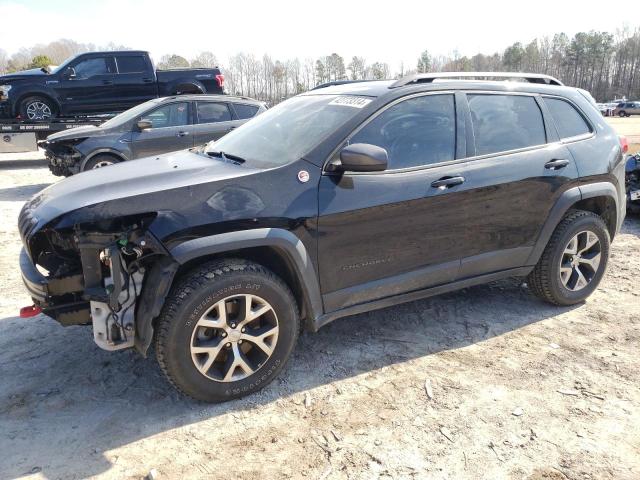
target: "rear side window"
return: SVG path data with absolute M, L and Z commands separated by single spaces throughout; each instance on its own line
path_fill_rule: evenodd
M 141 73 L 147 71 L 147 67 L 145 59 L 143 56 L 117 56 L 116 58 L 118 69 L 119 74 L 133 73 Z
M 150 113 L 143 116 L 140 120 L 151 121 L 152 123 L 152 128 L 160 128 L 181 126 L 189 124 L 188 103 L 186 102 L 181 102 L 177 103 L 172 103 L 158 108 Z
M 529 96 L 505 95 L 470 94 L 468 98 L 472 119 L 477 155 L 482 155 L 546 144 L 546 136 L 542 114 L 534 98 Z
M 399 169 L 426 165 L 453 160 L 455 156 L 455 141 L 456 137 L 454 95 L 427 95 L 402 101 L 384 111 L 365 126 L 350 139 L 349 144 L 364 143 L 380 146 L 387 151 L 389 169 Z
M 564 139 L 590 133 L 591 129 L 585 119 L 576 109 L 573 105 L 563 100 L 555 98 L 545 98 L 544 100 L 551 113 L 561 138 Z
M 197 102 L 198 124 L 222 122 L 231 120 L 231 115 L 228 107 L 225 103 L 205 102 Z
M 234 104 L 234 108 L 239 119 L 245 119 L 252 118 L 257 112 L 259 108 L 254 105 L 238 104 Z

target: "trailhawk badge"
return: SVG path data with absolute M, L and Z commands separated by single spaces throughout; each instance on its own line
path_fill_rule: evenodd
M 302 171 L 299 171 L 297 176 L 299 181 L 303 183 L 305 183 L 309 181 L 310 177 L 309 173 L 305 170 L 300 170 Z

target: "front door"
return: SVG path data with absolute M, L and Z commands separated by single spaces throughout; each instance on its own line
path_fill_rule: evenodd
M 91 57 L 81 57 L 64 72 L 55 87 L 58 94 L 62 100 L 63 114 L 98 113 L 116 111 L 116 106 L 113 97 L 115 90 L 114 84 L 115 78 L 115 69 L 113 58 L 109 56 L 93 56 Z
M 134 125 L 132 135 L 132 148 L 135 158 L 139 158 L 190 148 L 194 146 L 193 139 L 193 127 L 189 110 L 191 102 L 183 101 L 163 105 L 142 116 L 140 120 L 152 122 L 152 127 L 141 131 Z
M 464 152 L 464 125 L 456 114 L 454 94 L 419 95 L 403 100 L 386 109 L 353 135 L 347 142 L 374 144 L 386 149 L 389 157 L 388 168 L 385 172 L 326 174 L 321 178 L 319 191 L 318 250 L 321 285 L 326 312 L 367 301 L 453 281 L 457 276 L 466 241 L 466 211 L 458 206 L 466 199 Z M 456 143 L 456 123 L 460 132 Z

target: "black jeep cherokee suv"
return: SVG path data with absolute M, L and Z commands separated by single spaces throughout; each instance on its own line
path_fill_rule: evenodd
M 24 247 L 20 258 L 24 281 L 39 310 L 64 325 L 92 324 L 95 342 L 107 351 L 135 347 L 144 355 L 154 340 L 159 363 L 171 382 L 184 393 L 205 401 L 220 401 L 246 395 L 264 386 L 276 376 L 293 350 L 301 326 L 313 331 L 337 318 L 506 277 L 526 277 L 530 289 L 542 299 L 561 306 L 581 302 L 593 292 L 605 272 L 611 240 L 619 230 L 625 213 L 624 164 L 618 137 L 605 122 L 587 92 L 565 87 L 549 76 L 508 74 L 519 81 L 486 81 L 476 79 L 452 80 L 439 73 L 394 80 L 326 86 L 289 99 L 206 147 L 126 163 L 66 179 L 42 191 L 25 205 L 18 220 Z

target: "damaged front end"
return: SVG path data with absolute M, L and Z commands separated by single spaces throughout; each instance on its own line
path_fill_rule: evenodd
M 82 154 L 74 147 L 87 139 L 85 137 L 76 139 L 53 141 L 46 140 L 38 143 L 38 146 L 45 150 L 45 156 L 48 162 L 49 168 L 52 174 L 58 176 L 69 176 L 79 172 L 79 168 L 82 160 Z
M 160 311 L 153 301 L 137 302 L 143 295 L 145 277 L 169 271 L 171 279 L 177 268 L 169 258 L 165 249 L 147 229 L 155 214 L 139 215 L 60 228 L 46 226 L 34 232 L 32 228 L 38 221 L 31 216 L 29 208 L 25 207 L 20 215 L 19 226 L 24 246 L 20 256 L 20 264 L 24 282 L 35 304 L 42 312 L 65 326 L 92 324 L 95 342 L 104 350 L 118 350 L 135 346 L 144 354 L 151 342 L 152 330 L 150 313 Z M 145 297 L 157 298 L 156 291 L 146 292 Z

